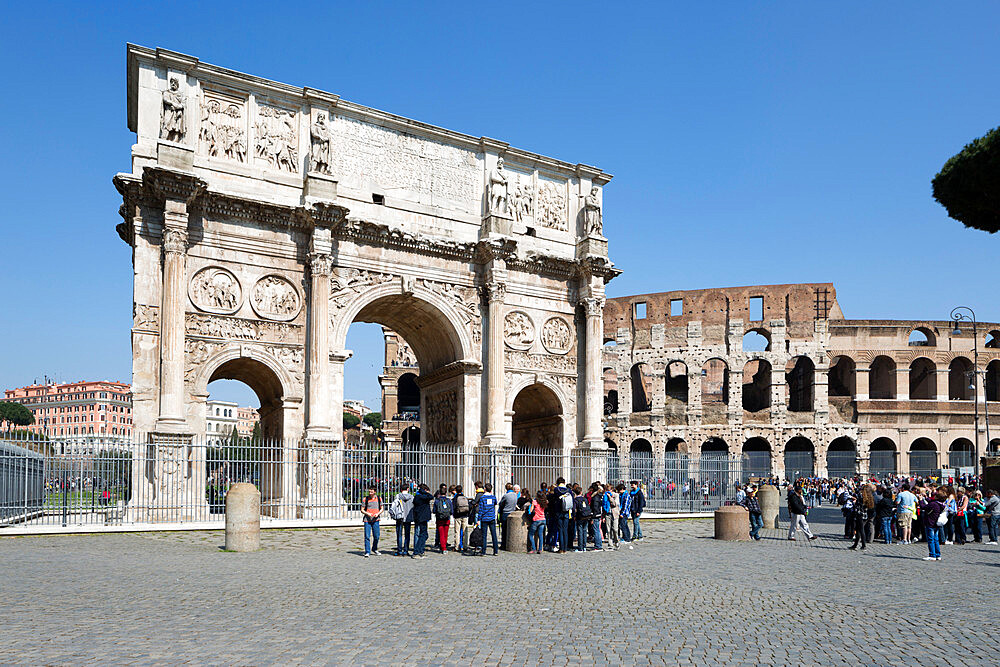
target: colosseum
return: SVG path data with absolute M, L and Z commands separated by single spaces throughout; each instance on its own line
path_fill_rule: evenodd
M 1000 448 L 1000 438 L 990 438 L 989 416 L 1000 410 L 1000 323 L 979 323 L 976 336 L 968 322 L 957 328 L 951 321 L 845 320 L 832 283 L 817 283 L 677 291 L 609 298 L 604 311 L 605 439 L 635 477 L 661 468 L 664 460 L 679 456 L 690 459 L 726 454 L 743 454 L 744 475 L 786 477 L 900 473 L 926 476 L 943 467 L 972 467 L 977 456 Z

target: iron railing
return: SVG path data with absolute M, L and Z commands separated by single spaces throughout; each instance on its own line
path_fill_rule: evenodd
M 621 456 L 614 450 L 561 450 L 515 447 L 511 450 L 493 450 L 426 443 L 404 446 L 338 447 L 245 438 L 194 440 L 182 437 L 126 442 L 116 437 L 53 441 L 0 439 L 0 533 L 12 527 L 52 530 L 201 527 L 224 525 L 226 493 L 235 482 L 253 483 L 260 491 L 262 525 L 315 525 L 360 520 L 361 502 L 368 488 L 374 488 L 387 508 L 400 488 L 427 484 L 433 491 L 461 483 L 470 494 L 477 483 L 491 483 L 499 494 L 507 481 L 536 492 L 542 483 L 554 484 L 559 477 L 587 488 L 594 482 L 640 481 L 650 510 L 679 512 L 708 511 L 735 499 L 735 482 L 745 479 L 745 457 L 707 454 L 697 458 L 672 455 L 654 458 L 648 451 Z

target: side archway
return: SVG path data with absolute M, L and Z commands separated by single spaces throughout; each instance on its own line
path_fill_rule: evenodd
M 857 449 L 856 444 L 850 437 L 842 436 L 831 442 L 827 452 L 827 469 L 828 477 L 835 478 L 848 478 L 853 477 L 858 474 L 857 463 Z
M 928 477 L 937 474 L 938 468 L 938 453 L 936 444 L 931 439 L 924 437 L 915 439 L 911 444 L 909 452 L 909 471 L 911 475 L 921 477 Z
M 753 437 L 746 440 L 743 446 L 743 452 L 745 456 L 743 474 L 744 478 L 753 477 L 771 477 L 771 449 L 769 443 L 763 437 Z
M 811 440 L 802 436 L 797 436 L 792 438 L 786 443 L 784 455 L 785 475 L 786 479 L 793 480 L 803 477 L 815 477 L 815 448 Z
M 895 443 L 889 438 L 885 437 L 880 437 L 872 442 L 869 449 L 870 453 L 869 465 L 869 469 L 872 475 L 880 478 L 897 473 L 897 452 Z

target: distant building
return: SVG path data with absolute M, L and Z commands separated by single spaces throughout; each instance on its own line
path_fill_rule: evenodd
M 257 408 L 249 407 L 238 407 L 237 412 L 238 419 L 237 424 L 237 430 L 240 436 L 247 437 L 252 436 L 254 428 L 259 422 L 259 413 Z
M 40 384 L 5 390 L 4 400 L 21 403 L 30 410 L 35 417 L 35 424 L 24 427 L 18 427 L 33 433 L 45 434 L 52 439 L 80 438 L 84 436 L 110 436 L 131 440 L 133 433 L 131 384 L 107 381 L 81 381 L 62 384 Z
M 362 400 L 345 399 L 343 403 L 343 409 L 345 413 L 352 414 L 356 416 L 360 419 L 370 412 L 370 411 Z
M 382 406 L 383 422 L 382 427 L 387 441 L 393 446 L 412 446 L 420 443 L 420 390 L 417 382 L 420 372 L 415 355 L 404 339 L 392 330 L 383 327 L 385 350 L 383 371 L 379 378 L 382 390 Z
M 219 400 L 208 400 L 206 404 L 206 435 L 212 439 L 227 439 L 231 437 L 234 428 L 238 430 L 239 418 L 239 403 Z

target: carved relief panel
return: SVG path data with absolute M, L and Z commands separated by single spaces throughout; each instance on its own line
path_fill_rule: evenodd
M 541 341 L 546 350 L 554 354 L 566 354 L 572 346 L 572 329 L 566 320 L 560 317 L 552 317 L 547 320 L 542 328 Z
M 567 187 L 565 182 L 558 182 L 540 175 L 538 185 L 536 223 L 543 227 L 567 232 L 568 228 Z
M 513 349 L 522 350 L 528 350 L 534 342 L 535 338 L 535 326 L 530 317 L 525 313 L 521 311 L 511 311 L 504 317 L 504 339 L 507 346 Z
M 257 281 L 251 292 L 250 300 L 254 311 L 257 315 L 265 319 L 281 321 L 293 320 L 298 314 L 301 308 L 301 298 L 298 292 L 291 282 L 284 277 L 272 274 L 264 277 Z
M 246 101 L 241 98 L 205 89 L 201 106 L 201 123 L 199 135 L 200 152 L 211 157 L 220 157 L 243 163 L 247 160 L 246 123 Z
M 255 153 L 257 160 L 275 169 L 294 173 L 298 171 L 298 114 L 292 110 L 264 103 L 258 105 L 255 127 L 256 144 Z
M 426 441 L 436 443 L 457 443 L 458 424 L 458 398 L 456 390 L 447 390 L 426 398 L 426 414 L 424 421 L 427 431 Z
M 423 287 L 443 297 L 451 303 L 456 309 L 466 325 L 471 330 L 473 341 L 478 344 L 481 340 L 482 332 L 482 320 L 477 291 L 473 288 L 456 286 L 452 284 L 422 279 L 418 283 Z
M 364 270 L 345 268 L 335 268 L 331 274 L 330 301 L 331 312 L 342 309 L 356 295 L 370 287 L 391 281 L 394 277 L 393 275 Z
M 243 299 L 242 289 L 238 280 L 235 275 L 226 269 L 212 266 L 204 268 L 193 275 L 189 283 L 189 297 L 194 305 L 203 311 L 221 314 L 230 314 L 236 312 L 242 303 Z

